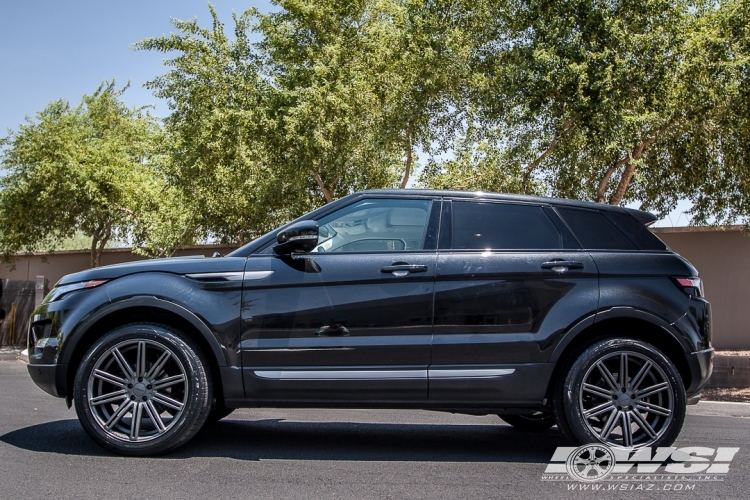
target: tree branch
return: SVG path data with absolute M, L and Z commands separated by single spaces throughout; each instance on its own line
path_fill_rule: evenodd
M 575 117 L 571 117 L 563 126 L 563 130 L 555 136 L 548 147 L 543 153 L 530 163 L 523 175 L 522 186 L 522 190 L 523 194 L 528 194 L 531 175 L 547 157 L 557 146 L 564 136 L 577 127 L 577 124 L 573 123 Z

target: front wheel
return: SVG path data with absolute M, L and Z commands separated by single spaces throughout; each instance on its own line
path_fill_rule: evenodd
M 117 328 L 95 342 L 81 362 L 75 379 L 74 394 L 76 412 L 86 432 L 100 445 L 119 454 L 141 456 L 168 452 L 187 442 L 203 425 L 211 409 L 212 387 L 207 365 L 199 350 L 187 336 L 178 331 L 162 325 L 142 323 L 128 325 Z
M 655 347 L 645 342 L 629 339 L 608 339 L 597 342 L 579 355 L 568 368 L 566 376 L 560 378 L 554 400 L 554 414 L 558 425 L 566 436 L 573 441 L 583 444 L 599 442 L 613 447 L 634 448 L 669 446 L 676 440 L 682 428 L 686 412 L 686 399 L 682 379 L 674 364 Z

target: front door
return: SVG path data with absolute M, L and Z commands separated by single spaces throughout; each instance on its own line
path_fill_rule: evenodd
M 357 201 L 318 220 L 321 238 L 314 251 L 298 258 L 264 255 L 249 258 L 246 266 L 242 305 L 242 339 L 240 344 L 247 397 L 260 401 L 282 399 L 289 402 L 305 402 L 345 400 L 396 401 L 427 399 L 427 367 L 430 361 L 432 306 L 436 260 L 436 239 L 439 203 L 429 199 L 408 199 L 370 198 Z

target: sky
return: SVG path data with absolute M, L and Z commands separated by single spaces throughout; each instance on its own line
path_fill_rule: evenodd
M 129 106 L 153 105 L 152 114 L 162 118 L 170 112 L 165 102 L 154 97 L 151 91 L 142 87 L 145 82 L 165 72 L 163 61 L 168 55 L 155 52 L 133 50 L 130 45 L 146 37 L 155 37 L 175 31 L 169 19 L 190 19 L 197 17 L 200 24 L 209 27 L 211 20 L 206 0 L 0 0 L 0 137 L 6 136 L 8 129 L 17 129 L 27 116 L 33 116 L 50 102 L 64 97 L 74 104 L 78 103 L 82 95 L 93 93 L 102 81 L 116 79 L 118 86 L 130 82 L 130 87 L 122 97 Z M 267 12 L 275 8 L 269 1 L 213 0 L 212 4 L 230 32 L 233 26 L 232 11 L 240 13 L 251 7 Z M 689 223 L 684 213 L 691 203 L 683 201 L 674 212 L 655 225 L 662 226 L 683 226 Z
M 118 85 L 132 84 L 122 97 L 131 106 L 154 105 L 153 115 L 164 117 L 168 112 L 166 103 L 157 99 L 142 84 L 165 72 L 164 54 L 154 52 L 133 50 L 130 45 L 144 38 L 175 32 L 169 18 L 188 19 L 196 17 L 202 25 L 209 27 L 211 20 L 207 0 L 0 0 L 0 136 L 6 136 L 7 129 L 17 129 L 27 116 L 33 116 L 51 101 L 64 97 L 74 104 L 78 103 L 82 95 L 93 93 L 103 80 L 117 79 Z M 267 1 L 211 0 L 219 16 L 229 30 L 233 29 L 232 10 L 240 13 L 253 6 L 264 12 L 274 7 Z

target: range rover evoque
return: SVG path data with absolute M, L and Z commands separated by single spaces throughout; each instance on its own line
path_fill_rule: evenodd
M 503 194 L 424 190 L 373 190 L 354 194 L 329 204 L 259 238 L 224 257 L 159 259 L 98 268 L 64 276 L 34 312 L 29 333 L 29 373 L 39 388 L 74 405 L 83 428 L 101 446 L 128 456 L 169 452 L 187 441 L 204 425 L 243 407 L 295 407 L 421 409 L 477 414 L 496 414 L 519 430 L 540 430 L 556 425 L 570 441 L 633 448 L 668 446 L 679 436 L 688 404 L 695 402 L 712 369 L 710 311 L 695 267 L 666 247 L 647 227 L 656 217 L 642 211 L 578 201 Z

